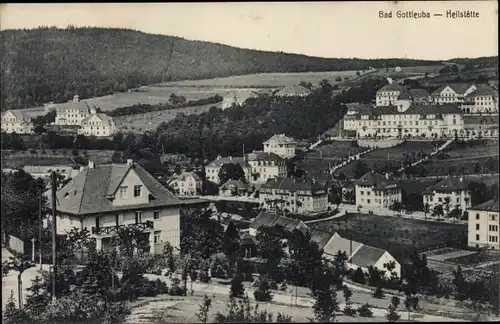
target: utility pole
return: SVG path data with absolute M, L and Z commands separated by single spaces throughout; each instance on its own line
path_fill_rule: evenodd
M 42 270 L 42 226 L 43 226 L 42 219 L 42 206 L 43 208 L 42 201 L 42 190 L 40 190 L 39 197 L 39 241 L 39 254 L 40 270 Z
M 56 223 L 56 174 L 53 170 L 51 175 L 52 191 L 52 265 L 53 269 L 52 274 L 52 290 L 51 299 L 54 303 L 56 299 L 56 283 L 57 273 L 56 242 L 56 232 L 57 228 Z

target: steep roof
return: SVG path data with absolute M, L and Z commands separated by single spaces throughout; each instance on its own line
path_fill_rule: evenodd
M 409 89 L 408 92 L 412 98 L 421 97 L 429 98 L 430 94 L 427 90 L 423 89 Z
M 290 86 L 287 86 L 278 91 L 275 95 L 277 96 L 296 95 L 307 95 L 311 93 L 311 90 L 308 89 L 303 86 L 299 85 L 294 85 Z
M 473 97 L 478 96 L 492 96 L 496 94 L 495 90 L 488 86 L 486 87 L 478 87 L 478 89 L 477 89 L 470 94 L 468 95 Z
M 87 102 L 83 100 L 78 102 L 70 101 L 65 103 L 55 104 L 53 105 L 56 107 L 56 111 L 59 112 L 69 109 L 77 109 L 82 112 L 88 112 L 91 107 L 91 106 L 86 103 Z
M 138 164 L 129 165 L 123 164 L 109 164 L 107 165 L 97 165 L 92 168 L 86 167 L 79 173 L 67 184 L 57 192 L 58 211 L 76 215 L 83 215 L 140 208 L 181 205 L 184 203 L 169 191 Z M 132 168 L 149 191 L 154 199 L 150 199 L 148 203 L 137 205 L 114 206 L 109 198 L 116 190 L 118 186 Z
M 374 266 L 376 263 L 382 256 L 386 251 L 375 247 L 365 245 L 361 245 L 359 249 L 357 249 L 353 256 L 352 255 L 348 262 L 357 266 L 366 268 L 370 266 Z
M 470 210 L 487 211 L 495 212 L 499 212 L 499 198 L 497 197 L 493 199 L 475 206 L 470 208 Z
M 169 182 L 174 181 L 172 180 L 185 181 L 189 176 L 193 177 L 195 181 L 201 181 L 201 179 L 196 173 L 192 172 L 183 172 L 179 175 L 175 175 L 171 178 Z
M 440 95 L 440 94 L 445 88 L 450 87 L 455 93 L 459 94 L 463 94 L 474 84 L 466 83 L 452 83 L 448 84 L 445 84 L 441 86 L 431 94 L 434 96 L 436 95 Z
M 308 178 L 300 179 L 293 178 L 287 177 L 289 178 L 277 178 L 269 179 L 266 183 L 262 185 L 262 188 L 266 189 L 275 189 L 284 190 L 292 192 L 299 191 L 310 191 L 314 192 L 319 191 L 324 191 L 324 186 L 312 179 Z
M 234 186 L 238 189 L 247 189 L 248 187 L 248 185 L 242 181 L 240 180 L 236 180 L 230 179 L 220 186 L 222 188 L 226 188 L 230 186 Z
M 243 157 L 218 157 L 207 165 L 210 167 L 220 167 L 225 164 L 238 164 L 242 166 L 243 167 L 248 165 Z
M 244 233 L 241 237 L 240 239 L 241 245 L 254 244 L 255 244 L 255 241 L 253 237 L 248 233 Z
M 272 226 L 274 223 L 280 216 L 277 215 L 273 213 L 265 212 L 267 211 L 263 211 L 258 214 L 258 215 L 252 223 L 251 222 L 250 228 L 257 229 L 261 227 L 262 226 Z
M 268 143 L 272 141 L 276 141 L 282 143 L 297 143 L 297 141 L 292 138 L 287 136 L 284 134 L 276 134 L 264 142 L 264 144 Z
M 398 187 L 398 184 L 394 181 L 392 179 L 388 179 L 384 176 L 380 174 L 373 171 L 369 171 L 356 181 L 355 180 L 355 185 L 373 186 L 377 189 L 385 189 L 389 187 Z
M 291 232 L 292 231 L 298 227 L 302 222 L 303 225 L 303 222 L 299 220 L 290 218 L 283 216 L 281 216 L 277 219 L 276 219 L 273 225 L 278 225 L 282 226 L 287 230 Z
M 463 181 L 463 179 L 462 178 L 458 179 L 454 177 L 450 176 L 449 176 L 444 179 L 436 184 L 428 187 L 424 190 L 423 194 L 431 194 L 434 192 L 432 191 L 440 192 L 444 192 L 444 193 L 457 191 L 466 190 L 468 189 L 467 183 Z
M 325 246 L 330 240 L 332 236 L 331 233 L 322 231 L 321 230 L 311 229 L 309 232 L 311 236 L 311 240 L 317 243 L 319 247 L 320 248 L 324 248 Z
M 21 121 L 30 119 L 31 118 L 22 112 L 18 110 L 6 110 L 8 111 L 3 111 L 1 115 L 2 119 L 7 113 L 11 113 L 16 119 L 21 120 Z
M 376 92 L 393 91 L 404 91 L 405 89 L 406 88 L 397 83 L 391 83 L 384 86 Z
M 362 243 L 343 238 L 337 233 L 335 233 L 323 248 L 325 254 L 333 256 L 339 252 L 346 252 L 348 256 L 350 256 L 351 250 L 351 242 L 352 244 L 352 253 L 354 253 L 357 249 L 363 245 Z
M 84 118 L 81 123 L 83 123 L 82 124 L 87 122 L 92 118 L 95 116 L 99 118 L 102 122 L 104 124 L 112 124 L 113 122 L 113 118 L 103 113 L 98 113 L 94 114 L 91 114 Z
M 285 160 L 278 155 L 274 153 L 268 152 L 254 151 L 254 152 L 247 154 L 247 160 L 250 161 L 266 161 L 281 162 Z
M 406 111 L 401 114 L 418 114 L 422 115 L 431 114 L 462 114 L 462 110 L 455 104 L 430 105 L 428 104 L 412 104 Z

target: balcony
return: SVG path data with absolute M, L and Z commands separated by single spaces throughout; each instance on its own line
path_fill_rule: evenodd
M 147 221 L 143 223 L 134 224 L 122 225 L 103 227 L 92 227 L 91 232 L 92 234 L 97 235 L 113 235 L 117 234 L 117 230 L 120 228 L 130 227 L 135 228 L 142 231 L 146 231 L 154 228 L 154 224 L 153 221 Z

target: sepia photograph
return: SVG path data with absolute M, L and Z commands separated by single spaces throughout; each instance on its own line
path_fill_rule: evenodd
M 188 2 L 128 3 L 0 3 L 1 210 L 2 322 L 10 324 L 82 324 L 424 322 L 500 322 L 498 0 L 469 1 Z

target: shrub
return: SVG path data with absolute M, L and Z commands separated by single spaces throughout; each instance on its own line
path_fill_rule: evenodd
M 279 288 L 280 291 L 286 291 L 288 287 L 287 286 L 286 281 L 283 281 Z
M 401 316 L 401 315 L 396 312 L 394 307 L 391 303 L 388 308 L 388 312 L 386 313 L 386 317 L 389 322 L 394 322 L 399 320 Z
M 270 289 L 278 290 L 276 289 L 278 289 L 278 285 L 275 279 L 271 279 L 270 282 Z
M 352 280 L 357 283 L 364 284 L 366 283 L 366 281 L 364 273 L 362 269 L 361 268 L 357 268 L 353 273 L 351 277 L 351 281 Z
M 373 293 L 373 297 L 376 298 L 381 299 L 385 297 L 383 296 L 385 296 L 381 287 L 376 287 L 376 288 Z
M 141 296 L 152 297 L 152 296 L 156 296 L 157 293 L 156 286 L 155 282 L 147 280 L 148 281 L 145 281 L 140 291 Z
M 272 300 L 272 297 L 270 291 L 270 286 L 268 280 L 265 278 L 261 278 L 258 286 L 254 293 L 254 296 L 257 301 L 268 301 Z
M 172 284 L 169 290 L 169 295 L 174 296 L 186 296 L 186 291 L 184 287 L 181 287 L 179 286 L 180 280 L 176 278 L 175 278 L 173 279 L 172 280 Z
M 153 283 L 155 283 L 155 287 L 157 295 L 158 294 L 167 294 L 168 292 L 168 288 L 167 284 L 159 279 L 158 279 Z
M 360 306 L 357 311 L 360 316 L 363 317 L 371 317 L 373 316 L 373 312 L 371 311 L 370 306 L 367 302 L 366 304 Z
M 230 297 L 243 297 L 244 295 L 245 289 L 243 285 L 243 281 L 241 276 L 240 275 L 236 275 L 231 281 L 230 292 Z
M 208 276 L 208 271 L 204 269 L 203 268 L 200 272 L 199 277 L 199 281 L 203 283 L 207 283 L 211 282 L 211 279 L 209 275 Z

